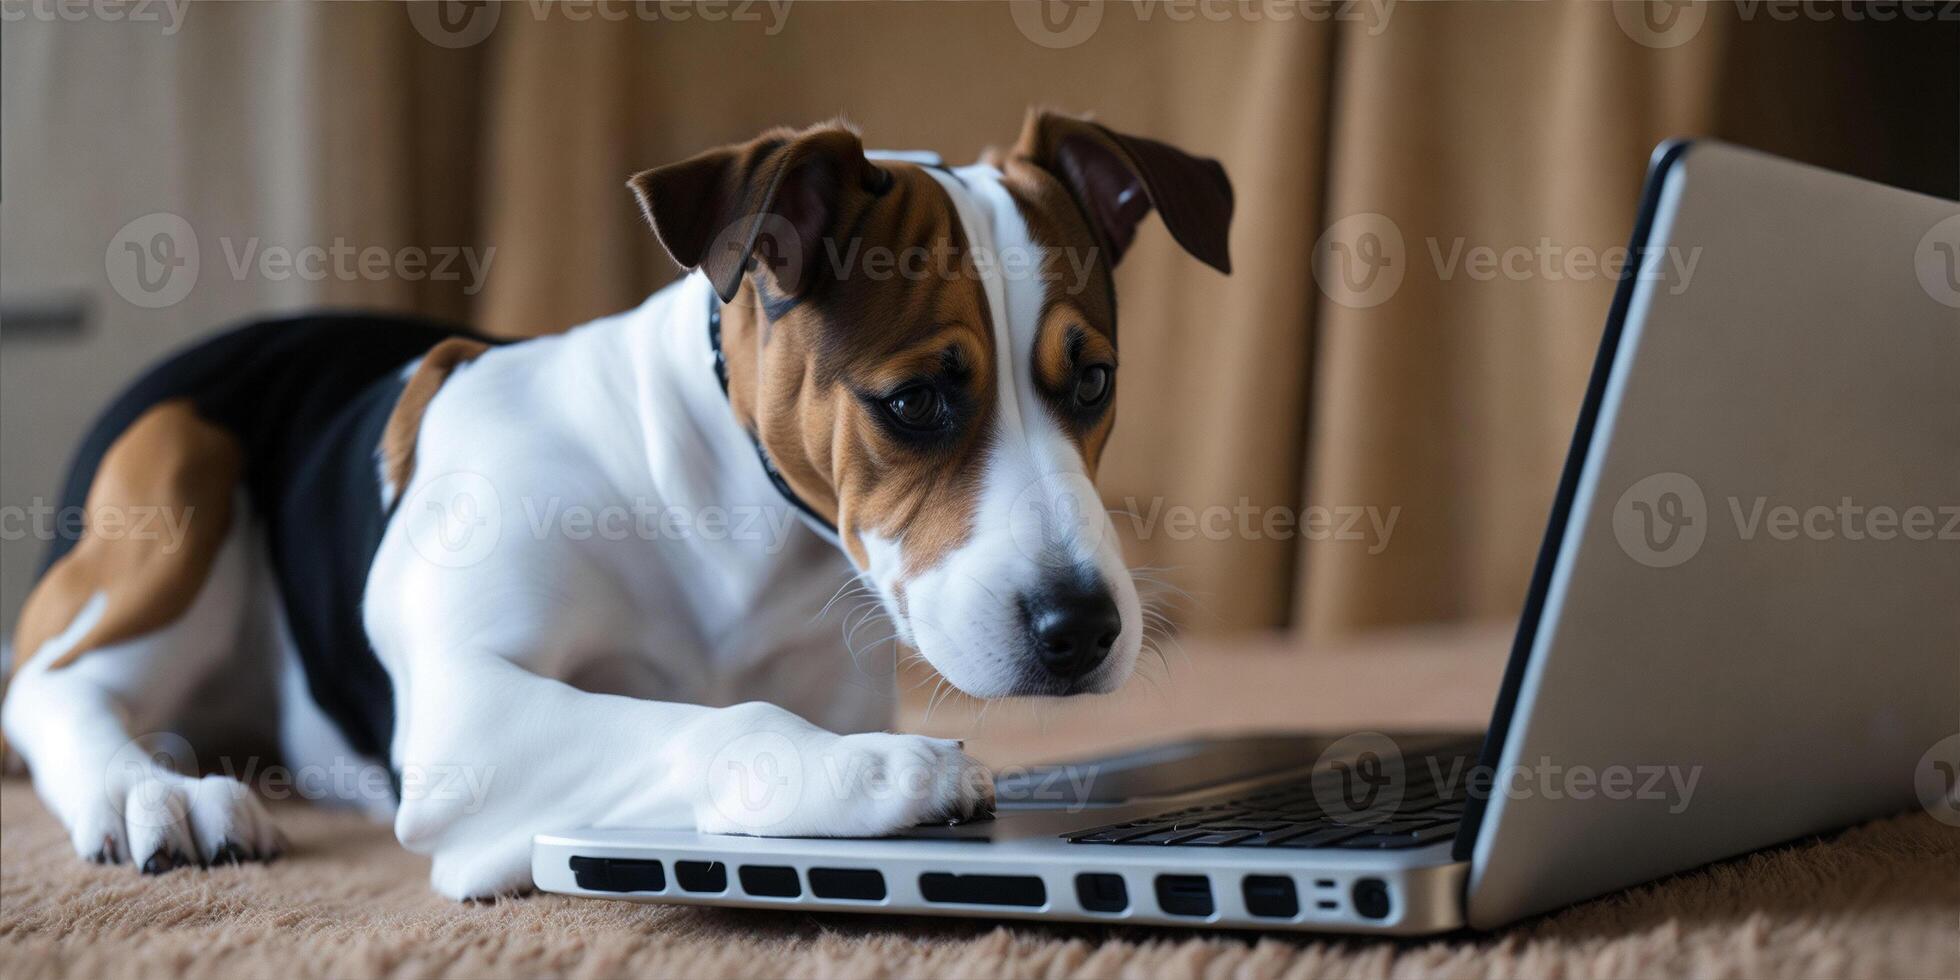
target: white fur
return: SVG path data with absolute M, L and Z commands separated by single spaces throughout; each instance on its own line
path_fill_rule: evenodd
M 895 703 L 892 662 L 855 662 L 823 608 L 857 573 L 874 584 L 904 638 L 958 686 L 978 696 L 1012 693 L 1027 667 L 1014 594 L 1034 586 L 1042 568 L 1012 529 L 1030 499 L 1044 512 L 1087 485 L 1080 455 L 1034 397 L 1030 363 L 1042 284 L 998 275 L 986 283 L 1000 358 L 1001 402 L 973 539 L 906 584 L 906 615 L 892 602 L 901 545 L 867 538 L 870 567 L 858 571 L 777 495 L 713 378 L 705 330 L 710 288 L 698 274 L 660 292 L 635 309 L 555 337 L 490 351 L 455 372 L 426 410 L 410 480 L 368 577 L 363 622 L 395 689 L 396 731 L 387 762 L 402 778 L 394 829 L 404 846 L 433 857 L 432 884 L 447 896 L 480 896 L 526 888 L 533 834 L 589 826 L 645 826 L 795 835 L 871 835 L 972 811 L 992 792 L 985 772 L 950 741 L 882 733 Z M 300 766 L 348 765 L 372 776 L 310 702 L 254 534 L 235 533 L 190 613 L 167 629 L 47 672 L 54 650 L 32 651 L 5 704 L 5 729 L 85 856 L 113 846 L 138 863 L 157 851 L 206 858 L 225 839 L 270 851 L 279 839 L 250 794 L 141 759 L 120 767 L 132 734 L 178 723 L 197 709 L 169 680 L 205 677 L 238 655 L 279 672 L 280 729 Z M 1063 534 L 1037 528 L 1049 551 L 1096 568 L 1114 592 L 1124 625 L 1113 653 L 1081 686 L 1108 691 L 1131 672 L 1141 637 L 1140 609 L 1108 519 L 1089 491 L 1090 518 Z M 991 169 L 973 166 L 947 184 L 970 242 L 987 249 L 1032 247 L 1025 224 Z M 606 514 L 691 514 L 696 533 L 607 534 Z M 754 515 L 751 537 L 712 536 L 697 525 L 713 513 Z M 78 621 L 50 649 L 86 631 Z
M 1123 625 L 1105 662 L 1078 683 L 1078 690 L 1093 693 L 1112 691 L 1132 673 L 1142 642 L 1141 606 L 1113 527 L 1088 478 L 1081 454 L 1037 396 L 1032 375 L 1033 352 L 1046 286 L 1037 271 L 1044 267 L 1026 224 L 994 168 L 977 165 L 961 168 L 956 178 L 931 170 L 955 202 L 969 246 L 998 260 L 982 263 L 1001 380 L 995 433 L 971 538 L 939 564 L 904 583 L 910 615 L 894 607 L 888 610 L 905 636 L 937 670 L 965 692 L 984 698 L 1028 693 L 1025 630 L 1016 601 L 1039 587 L 1041 575 L 1079 564 L 1094 568 L 1110 590 Z M 872 549 L 872 575 L 889 589 L 899 572 L 894 550 L 887 541 Z
M 817 615 L 853 573 L 836 548 L 800 521 L 769 483 L 708 368 L 706 282 L 697 276 L 661 292 L 634 311 L 518 348 L 491 351 L 451 378 L 425 415 L 416 472 L 377 557 L 367 592 L 366 627 L 396 684 L 398 724 L 392 759 L 402 772 L 460 772 L 488 792 L 405 792 L 394 825 L 403 844 L 434 857 L 434 886 L 447 895 L 477 895 L 526 886 L 531 836 L 542 830 L 588 826 L 698 827 L 770 834 L 875 834 L 970 811 L 991 789 L 977 765 L 939 739 L 860 732 L 890 724 L 893 666 L 854 663 L 839 640 L 837 622 Z M 538 519 L 557 504 L 634 503 L 699 515 L 713 508 L 764 513 L 765 541 L 578 538 Z M 474 533 L 496 532 L 495 545 L 462 567 L 438 550 L 457 499 L 423 499 L 459 488 L 485 500 Z M 795 806 L 755 796 L 784 780 L 797 787 Z
M 240 647 L 265 640 L 244 635 L 271 580 L 257 559 L 255 535 L 235 532 L 223 545 L 204 584 L 182 618 L 153 634 L 93 650 L 57 671 L 47 668 L 100 618 L 106 596 L 93 596 L 66 629 L 26 656 L 10 685 L 0 719 L 11 746 L 28 761 L 38 793 L 68 829 L 79 857 L 145 866 L 160 855 L 165 866 L 212 860 L 227 842 L 252 856 L 276 855 L 283 843 L 256 799 L 236 780 L 221 775 L 198 779 L 184 733 L 245 730 L 252 715 L 265 715 L 260 693 L 267 678 L 237 656 Z M 249 525 L 250 511 L 241 497 L 234 511 L 241 525 Z

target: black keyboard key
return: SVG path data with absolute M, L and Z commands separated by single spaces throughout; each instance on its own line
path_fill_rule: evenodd
M 1186 807 L 1120 823 L 1063 835 L 1073 843 L 1151 846 L 1317 847 L 1389 848 L 1422 846 L 1452 837 L 1464 810 L 1462 786 L 1445 778 L 1432 759 L 1410 759 L 1407 767 L 1396 773 L 1398 798 L 1393 809 L 1382 807 L 1374 824 L 1347 825 L 1323 813 L 1321 801 L 1341 798 L 1342 776 L 1328 770 L 1285 784 L 1265 787 L 1241 799 Z
M 1118 843 L 1132 845 L 1160 845 L 1176 843 L 1185 838 L 1195 835 L 1199 832 L 1189 828 L 1173 828 L 1140 835 L 1123 840 Z
M 1161 831 L 1173 829 L 1173 824 L 1153 820 L 1111 825 L 1069 835 L 1069 841 L 1079 843 L 1122 843 Z
M 1424 846 L 1453 839 L 1456 834 L 1457 825 L 1452 822 L 1412 831 L 1370 833 L 1344 840 L 1332 845 L 1343 849 L 1400 849 Z
M 1100 844 L 1114 844 L 1120 842 L 1124 837 L 1129 835 L 1123 830 L 1098 829 L 1093 831 L 1079 833 L 1071 835 L 1067 838 L 1071 843 Z
M 1335 825 L 1280 841 L 1273 846 L 1285 848 L 1308 848 L 1332 846 L 1341 841 L 1367 833 L 1364 828 Z
M 1322 825 L 1312 825 L 1308 826 L 1292 826 L 1282 829 L 1258 833 L 1235 843 L 1235 846 L 1248 847 L 1271 846 L 1324 829 Z
M 1253 835 L 1242 831 L 1207 831 L 1182 838 L 1171 842 L 1183 846 L 1228 846 Z
M 1392 819 L 1378 823 L 1357 825 L 1361 829 L 1380 834 L 1390 834 L 1408 832 L 1426 829 L 1437 825 L 1456 822 L 1446 818 L 1431 818 L 1424 816 Z

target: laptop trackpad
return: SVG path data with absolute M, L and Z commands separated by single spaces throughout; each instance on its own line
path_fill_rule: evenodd
M 1114 805 L 1147 798 L 1176 795 L 1262 775 L 1311 766 L 1333 739 L 1311 735 L 1291 734 L 1196 739 L 1152 746 L 1112 756 L 1007 770 L 996 779 L 997 806 L 1003 810 L 1070 808 L 1091 805 Z

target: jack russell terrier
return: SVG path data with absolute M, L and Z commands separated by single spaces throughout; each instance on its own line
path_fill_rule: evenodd
M 455 898 L 527 889 L 533 833 L 573 826 L 681 827 L 774 835 L 870 836 L 974 815 L 991 805 L 991 777 L 953 741 L 887 732 L 894 692 L 870 683 L 822 611 L 853 575 L 902 641 L 956 688 L 978 698 L 1113 691 L 1133 671 L 1145 617 L 1106 511 L 1085 491 L 1113 426 L 1117 331 L 1112 269 L 1153 207 L 1186 252 L 1226 273 L 1232 190 L 1219 163 L 1077 118 L 1035 111 L 1012 149 L 955 169 L 919 155 L 868 155 L 849 128 L 782 130 L 634 176 L 629 183 L 665 250 L 694 273 L 630 310 L 557 335 L 503 345 L 414 320 L 321 314 L 236 328 L 167 359 L 116 399 L 82 443 L 63 497 L 82 525 L 59 537 L 20 616 L 3 729 L 81 857 L 162 872 L 179 866 L 272 858 L 284 843 L 256 797 L 233 775 L 199 775 L 185 748 L 220 731 L 275 739 L 288 772 L 341 773 L 326 793 L 390 813 L 401 844 L 432 857 L 433 888 Z M 770 770 L 802 776 L 800 796 L 754 820 L 745 795 Z

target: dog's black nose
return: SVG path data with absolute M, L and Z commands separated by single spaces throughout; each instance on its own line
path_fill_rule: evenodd
M 1108 591 L 1098 583 L 1092 587 L 1068 586 L 1046 588 L 1030 597 L 1026 607 L 1029 627 L 1039 661 L 1053 676 L 1072 681 L 1091 672 L 1104 660 L 1116 641 L 1121 628 L 1120 614 Z

